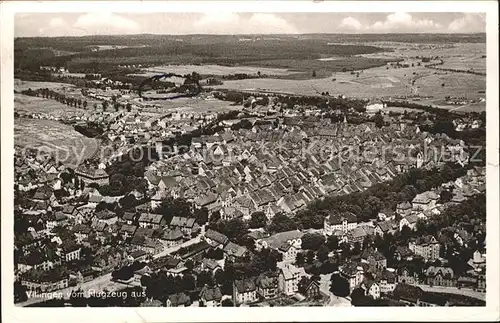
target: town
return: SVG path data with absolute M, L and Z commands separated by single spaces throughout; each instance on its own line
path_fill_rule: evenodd
M 16 100 L 32 100 L 58 108 L 36 110 L 15 106 L 15 123 L 27 133 L 41 124 L 57 124 L 76 137 L 44 142 L 37 146 L 16 143 L 14 158 L 14 267 L 15 271 L 14 298 L 18 306 L 236 307 L 293 306 L 484 306 L 486 297 L 486 167 L 485 162 L 486 112 L 449 110 L 395 95 L 391 98 L 355 97 L 332 91 L 306 95 L 267 90 L 222 88 L 227 79 L 269 79 L 269 72 L 218 77 L 201 75 L 194 71 L 162 81 L 132 75 L 133 70 L 154 66 L 146 65 L 120 65 L 121 74 L 73 71 L 56 64 L 17 69 Z M 403 63 L 403 68 L 423 68 L 428 59 L 421 57 L 418 64 Z M 481 100 L 463 99 L 461 104 L 475 104 Z M 401 64 L 387 63 L 387 70 Z M 32 137 L 44 137 L 41 130 Z

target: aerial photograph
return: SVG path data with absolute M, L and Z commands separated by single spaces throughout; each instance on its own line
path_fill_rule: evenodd
M 400 307 L 486 307 L 486 13 L 461 12 L 206 12 L 100 12 L 17 13 L 14 18 L 14 186 L 14 304 L 20 307 L 348 307 L 377 306 Z

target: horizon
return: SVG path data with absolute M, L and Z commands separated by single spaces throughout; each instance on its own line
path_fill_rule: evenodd
M 316 12 L 297 13 L 291 12 L 264 13 L 260 12 L 191 12 L 159 13 L 155 12 L 145 13 L 117 13 L 109 11 L 102 12 L 58 13 L 19 13 L 14 16 L 14 36 L 18 38 L 39 37 L 61 37 L 137 35 L 229 35 L 288 35 L 333 34 L 361 35 L 368 34 L 473 34 L 486 32 L 485 13 L 471 12 Z
M 24 38 L 81 38 L 104 37 L 126 37 L 146 35 L 149 36 L 173 36 L 177 37 L 192 36 L 211 36 L 215 37 L 228 36 L 292 36 L 315 35 L 335 35 L 358 36 L 362 36 L 366 35 L 373 36 L 390 34 L 403 36 L 404 35 L 447 35 L 458 36 L 463 35 L 467 36 L 474 35 L 486 35 L 486 32 L 463 32 L 459 33 L 447 32 L 448 33 L 438 32 L 433 33 L 429 32 L 425 33 L 419 32 L 415 32 L 399 33 L 395 32 L 387 33 L 355 33 L 325 32 L 321 33 L 317 32 L 311 32 L 309 33 L 305 33 L 293 34 L 289 33 L 279 34 L 275 33 L 233 34 L 206 34 L 202 33 L 182 34 L 162 34 L 148 33 L 126 34 L 100 34 L 76 36 L 17 36 L 13 39 Z

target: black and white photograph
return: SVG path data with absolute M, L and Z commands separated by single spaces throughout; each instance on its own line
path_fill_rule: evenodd
M 32 6 L 10 6 L 10 30 L 2 43 L 2 233 L 11 237 L 2 241 L 2 274 L 15 308 L 89 308 L 164 308 L 157 316 L 166 322 L 176 307 L 188 307 L 206 320 L 225 320 L 203 314 L 203 307 L 233 308 L 232 320 L 249 320 L 235 315 L 285 306 L 292 313 L 318 313 L 326 306 L 329 320 L 338 313 L 354 313 L 370 307 L 463 307 L 489 311 L 490 318 L 498 318 L 498 83 L 498 3 L 492 2 L 452 4 L 443 0 L 438 8 L 414 3 L 408 10 L 398 1 L 373 9 L 353 2 L 299 1 L 296 9 L 282 0 L 272 12 L 259 0 L 240 8 L 234 2 L 192 5 L 155 8 L 155 3 L 118 2 L 100 7 L 99 2 L 73 7 L 68 3 Z M 398 314 L 399 321 L 413 318 Z

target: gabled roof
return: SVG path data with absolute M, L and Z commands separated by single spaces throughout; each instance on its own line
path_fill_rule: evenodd
M 211 229 L 210 229 L 206 231 L 205 236 L 205 237 L 218 243 L 224 245 L 229 241 L 228 237 L 223 234 L 218 232 Z
M 212 287 L 204 286 L 200 292 L 199 296 L 201 300 L 210 301 L 220 301 L 222 298 L 222 293 L 219 287 Z
M 252 292 L 256 290 L 255 278 L 251 277 L 253 278 L 248 278 L 241 280 L 235 280 L 234 283 L 235 286 L 239 294 L 240 293 Z

